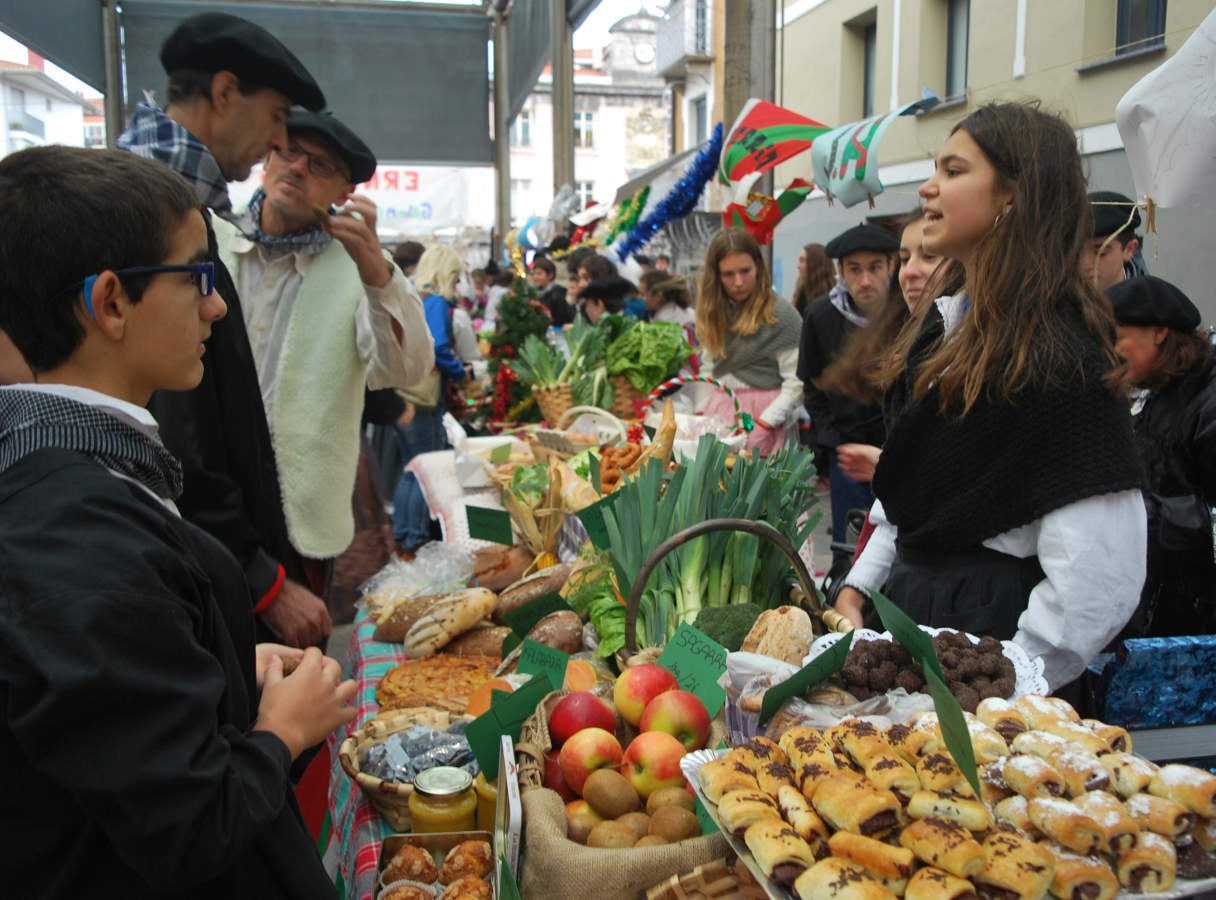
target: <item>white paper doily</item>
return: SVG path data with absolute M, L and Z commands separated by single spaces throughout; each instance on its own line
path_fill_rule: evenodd
M 1011 641 L 1001 641 L 1004 654 L 1013 664 L 1015 671 L 1014 697 L 1030 694 L 1046 695 L 1050 690 L 1043 673 L 1043 662 L 1041 658 L 1030 659 L 1022 648 Z M 834 632 L 820 636 L 813 642 L 807 655 L 802 662 L 803 667 L 823 653 L 844 637 L 843 633 Z M 856 629 L 854 640 L 895 640 L 890 632 L 877 633 L 871 629 Z M 931 636 L 946 632 L 954 632 L 955 629 L 918 626 Z M 967 637 L 974 643 L 979 643 L 980 637 L 967 633 Z

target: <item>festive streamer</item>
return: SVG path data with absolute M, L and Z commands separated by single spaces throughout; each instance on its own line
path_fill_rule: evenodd
M 632 196 L 623 206 L 611 225 L 607 234 L 603 241 L 604 246 L 610 246 L 619 235 L 631 232 L 636 225 L 649 198 L 651 187 L 646 185 Z
M 624 261 L 644 247 L 668 221 L 685 217 L 692 211 L 706 186 L 715 173 L 723 139 L 723 126 L 718 122 L 708 143 L 699 151 L 690 167 L 673 188 L 637 226 L 622 240 L 617 249 L 620 259 Z

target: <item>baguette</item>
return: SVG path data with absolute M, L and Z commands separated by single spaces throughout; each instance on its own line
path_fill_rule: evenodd
M 984 849 L 962 825 L 940 818 L 928 818 L 915 821 L 900 832 L 900 844 L 925 863 L 943 869 L 959 878 L 970 878 L 980 872 L 985 864 Z
M 413 624 L 404 638 L 405 655 L 410 658 L 418 658 L 432 655 L 448 643 L 486 618 L 495 608 L 497 599 L 494 593 L 483 588 L 469 588 L 449 594 L 435 602 L 427 613 Z

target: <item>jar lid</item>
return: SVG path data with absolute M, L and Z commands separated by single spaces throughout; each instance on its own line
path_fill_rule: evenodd
M 459 768 L 448 766 L 438 766 L 426 770 L 418 774 L 414 780 L 414 789 L 424 796 L 435 798 L 448 797 L 462 793 L 470 788 L 473 782 L 472 775 Z

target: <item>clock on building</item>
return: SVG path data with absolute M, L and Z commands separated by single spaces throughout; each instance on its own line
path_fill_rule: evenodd
M 649 64 L 655 60 L 655 51 L 653 45 L 646 43 L 640 43 L 634 47 L 634 56 L 638 63 L 645 65 Z

